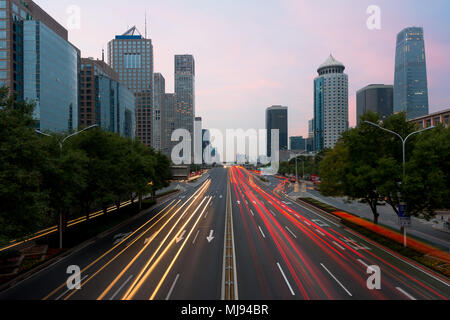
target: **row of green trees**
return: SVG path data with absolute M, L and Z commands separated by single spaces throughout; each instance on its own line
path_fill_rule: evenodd
M 399 204 L 406 203 L 406 214 L 410 216 L 421 216 L 428 219 L 432 217 L 436 209 L 450 208 L 450 128 L 440 125 L 433 129 L 412 136 L 406 143 L 406 163 L 405 177 L 403 177 L 403 160 L 402 143 L 399 138 L 366 122 L 379 123 L 381 127 L 398 133 L 404 138 L 418 130 L 416 125 L 407 121 L 404 113 L 394 114 L 381 123 L 377 114 L 369 112 L 361 117 L 361 122 L 357 127 L 344 132 L 341 138 L 333 149 L 328 151 L 320 164 L 321 183 L 320 188 L 321 193 L 327 196 L 342 196 L 347 197 L 351 200 L 359 200 L 369 205 L 373 212 L 375 224 L 378 222 L 379 213 L 377 208 L 381 201 L 386 201 L 398 215 Z
M 300 179 L 302 175 L 304 169 L 305 176 L 308 176 L 312 174 L 319 175 L 320 171 L 320 164 L 323 158 L 328 150 L 327 149 L 319 152 L 313 157 L 307 156 L 299 156 L 297 162 L 297 171 Z M 280 162 L 279 173 L 283 175 L 290 174 L 295 174 L 295 160 L 291 160 L 290 162 Z
M 37 231 L 46 226 L 55 225 L 61 212 L 65 221 L 72 216 L 87 215 L 97 209 L 105 209 L 113 204 L 117 206 L 124 200 L 142 199 L 142 195 L 150 194 L 154 195 L 155 191 L 168 185 L 168 181 L 171 177 L 169 159 L 160 153 L 156 153 L 143 144 L 97 128 L 89 130 L 67 139 L 61 150 L 59 144 L 65 136 L 61 134 L 39 135 L 34 130 L 35 124 L 32 115 L 35 106 L 9 97 L 7 88 L 0 88 L 0 243 L 24 237 Z

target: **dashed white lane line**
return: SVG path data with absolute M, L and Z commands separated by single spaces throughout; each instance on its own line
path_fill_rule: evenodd
M 133 275 L 130 275 L 128 278 L 118 289 L 110 298 L 109 300 L 114 300 L 114 299 L 125 286 L 133 277 Z
M 250 213 L 251 211 L 252 216 L 254 216 L 254 212 L 250 209 Z
M 360 259 L 357 259 L 359 262 L 367 268 L 369 267 L 369 265 L 365 263 L 365 262 Z
M 342 250 L 346 250 L 346 249 L 335 241 L 333 241 L 334 244 Z
M 271 210 L 270 209 L 270 213 L 274 216 L 276 217 L 277 216 L 276 213 Z
M 297 238 L 297 236 L 286 226 L 285 225 L 286 230 L 295 238 Z
M 259 229 L 263 237 L 265 238 L 265 235 L 260 226 L 258 226 Z
M 304 220 L 303 222 L 309 226 L 311 226 L 311 225 L 308 221 Z
M 279 263 L 277 263 L 277 265 L 287 285 L 292 295 L 295 296 L 295 293 L 292 288 L 288 280 Z
M 317 232 L 323 236 L 325 236 L 325 234 L 321 231 L 318 229 L 316 229 L 316 233 Z
M 169 300 L 172 293 L 177 282 L 179 278 L 180 274 L 177 274 L 175 279 L 165 299 L 165 300 Z
M 323 263 L 320 263 L 320 264 L 327 272 L 346 292 L 349 296 L 353 296 L 352 295 L 349 291 L 335 276 L 327 269 Z
M 61 294 L 61 295 L 56 298 L 56 300 L 58 300 L 62 298 L 64 296 L 70 291 L 73 289 L 68 289 Z M 84 280 L 85 279 L 89 276 L 87 274 L 85 275 L 80 279 L 80 283 L 82 283 Z
M 199 234 L 199 231 L 201 230 L 198 230 L 194 238 L 192 243 L 195 244 L 197 238 Z
M 395 288 L 411 300 L 416 300 L 413 296 L 408 293 L 401 288 L 399 287 L 397 287 Z

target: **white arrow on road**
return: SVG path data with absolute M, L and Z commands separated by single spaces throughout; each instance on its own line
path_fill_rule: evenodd
M 144 244 L 146 244 L 150 242 L 155 238 L 156 234 L 155 234 L 150 237 L 145 239 Z
M 213 236 L 214 230 L 211 230 L 209 236 L 208 235 L 207 239 L 210 244 L 211 242 L 214 238 Z
M 176 243 L 178 243 L 184 239 L 184 236 L 186 232 L 186 230 L 184 230 L 182 234 L 176 239 Z
M 237 204 L 240 205 L 240 201 L 237 201 Z

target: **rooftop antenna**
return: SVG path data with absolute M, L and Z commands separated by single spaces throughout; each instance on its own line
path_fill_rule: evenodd
M 145 39 L 147 39 L 147 19 L 146 10 L 145 13 Z
M 102 60 L 104 63 L 104 49 L 102 49 Z

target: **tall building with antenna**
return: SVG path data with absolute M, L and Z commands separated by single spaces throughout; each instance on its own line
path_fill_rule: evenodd
M 153 72 L 154 68 L 153 57 L 153 47 L 151 39 L 147 39 L 147 36 L 143 37 L 135 26 L 134 26 L 121 35 L 118 35 L 108 43 L 108 63 L 118 75 L 120 83 L 126 86 L 135 94 L 136 100 L 136 137 L 142 142 L 150 147 L 152 144 L 152 129 L 153 107 Z

